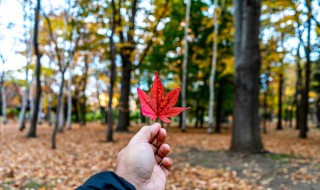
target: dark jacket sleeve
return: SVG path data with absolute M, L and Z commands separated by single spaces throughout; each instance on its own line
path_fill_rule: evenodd
M 82 185 L 75 189 L 78 190 L 135 190 L 135 187 L 123 178 L 112 172 L 102 172 L 92 176 Z

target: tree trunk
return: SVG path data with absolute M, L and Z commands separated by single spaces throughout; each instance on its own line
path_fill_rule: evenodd
M 71 67 L 72 65 L 71 63 L 70 65 L 69 72 L 68 89 L 68 94 L 67 111 L 67 119 L 66 128 L 69 130 L 71 130 L 71 125 L 72 109 L 72 93 L 71 89 L 72 83 L 72 76 L 73 76 Z
M 188 55 L 188 30 L 189 26 L 190 14 L 191 0 L 186 0 L 186 6 L 185 21 L 184 40 L 184 53 L 182 69 L 182 82 L 181 97 L 182 107 L 186 107 L 186 102 L 187 84 L 187 73 Z M 186 131 L 186 121 L 187 111 L 183 111 L 185 112 L 182 112 L 182 117 L 181 128 L 182 132 Z
M 311 21 L 312 17 L 311 10 L 311 3 L 310 1 L 306 1 L 306 5 L 309 11 L 307 23 L 308 24 L 307 37 L 307 45 L 305 48 L 306 57 L 305 74 L 305 80 L 304 87 L 302 91 L 301 106 L 301 111 L 300 132 L 299 137 L 302 138 L 307 138 L 308 124 L 308 118 L 309 104 L 308 99 L 309 101 L 309 95 L 308 97 L 310 87 L 310 83 L 311 65 L 310 55 L 311 51 Z
M 1 92 L 2 96 L 1 94 L 2 98 L 2 122 L 4 125 L 7 124 L 6 110 L 7 108 L 6 96 L 6 92 L 5 87 L 3 83 L 3 79 L 2 78 Z M 4 72 L 3 75 L 4 77 Z
M 278 93 L 278 119 L 277 128 L 275 129 L 280 130 L 284 129 L 282 127 L 282 100 L 283 84 L 283 76 L 282 72 L 279 76 L 279 80 Z
M 218 90 L 217 100 L 216 115 L 216 122 L 215 133 L 221 133 L 221 127 L 222 113 L 223 97 L 223 82 L 220 81 L 220 85 L 218 86 L 220 86 Z M 221 80 L 223 80 L 222 78 Z
M 269 77 L 270 69 L 268 66 L 266 73 L 266 89 L 264 93 L 263 106 L 263 133 L 266 134 L 267 134 L 267 128 L 268 112 L 268 102 L 267 100 L 269 92 Z
M 235 47 L 234 51 L 235 57 L 235 85 L 233 122 L 232 141 L 231 151 L 239 152 L 260 153 L 263 149 L 259 127 L 259 83 L 261 60 L 259 46 L 259 29 L 260 25 L 259 21 L 260 17 L 261 0 L 253 1 L 240 1 L 234 0 L 235 10 Z
M 84 60 L 84 72 L 82 80 L 82 90 L 80 100 L 80 116 L 81 114 L 80 121 L 80 126 L 85 126 L 86 124 L 86 106 L 87 98 L 85 93 L 88 79 L 88 69 L 89 71 L 88 55 L 85 55 Z
M 36 133 L 37 121 L 39 106 L 41 94 L 41 83 L 40 79 L 41 69 L 41 64 L 40 60 L 41 56 L 38 47 L 38 39 L 39 21 L 40 1 L 41 0 L 37 0 L 37 4 L 35 12 L 34 32 L 33 41 L 34 51 L 37 58 L 36 61 L 36 67 L 35 71 L 36 81 L 36 97 L 34 101 L 34 108 L 32 114 L 31 123 L 27 137 L 36 137 Z
M 317 126 L 316 124 L 317 128 L 320 128 L 320 96 L 317 101 Z
M 61 109 L 62 111 L 61 107 L 63 107 L 63 97 L 64 79 L 65 73 L 63 70 L 61 73 L 61 81 L 59 89 L 58 100 L 58 104 L 56 110 L 56 114 L 55 127 L 54 125 L 51 137 L 51 145 L 52 149 L 55 149 L 56 147 L 56 134 L 59 128 L 60 122 Z
M 58 132 L 63 133 L 63 129 L 65 122 L 65 117 L 63 116 L 65 116 L 64 112 L 65 114 L 65 108 L 64 110 L 65 106 L 63 93 L 62 95 L 61 99 L 62 97 L 61 103 L 62 101 L 60 108 L 59 106 L 60 111 L 59 109 L 58 122 Z
M 29 39 L 28 36 L 28 35 L 30 32 L 26 25 L 28 17 L 28 12 L 26 7 L 27 7 L 28 2 L 26 1 L 23 2 L 24 22 L 24 31 L 26 50 L 26 66 L 25 71 L 26 77 L 25 79 L 28 84 L 29 68 L 31 62 L 32 52 L 32 35 Z M 20 131 L 24 130 L 25 128 L 26 111 L 27 112 L 29 90 L 30 86 L 29 87 L 27 86 L 24 90 L 23 94 L 23 98 L 20 112 L 19 116 L 18 127 Z
M 302 69 L 300 63 L 300 42 L 297 49 L 296 65 L 297 71 L 296 69 L 297 75 L 297 79 L 295 88 L 295 97 L 296 113 L 295 111 L 296 119 L 296 129 L 300 129 L 300 123 L 301 117 L 300 119 L 301 114 L 300 113 L 301 103 L 301 99 L 302 81 Z
M 24 92 L 21 108 L 19 116 L 18 127 L 20 131 L 23 131 L 25 128 L 25 115 L 27 110 L 28 98 L 29 88 L 26 87 L 24 90 Z M 28 76 L 27 72 L 26 71 L 26 76 Z M 27 79 L 26 80 L 27 82 Z
M 214 89 L 215 75 L 216 70 L 217 54 L 218 49 L 217 42 L 218 29 L 219 25 L 218 20 L 218 12 L 217 14 L 218 8 L 218 0 L 214 0 L 214 12 L 213 21 L 214 25 L 213 38 L 213 53 L 211 66 L 211 70 L 209 82 L 210 95 L 209 100 L 209 108 L 208 112 L 209 114 L 208 129 L 207 131 L 210 135 L 213 131 L 214 115 L 214 97 L 215 93 Z M 221 130 L 216 127 L 215 133 L 218 129 L 220 133 L 220 131 Z
M 48 102 L 47 115 L 48 125 L 51 126 L 52 126 L 51 109 L 52 111 L 52 94 L 51 93 L 53 92 L 49 92 L 48 95 Z
M 37 122 L 38 124 L 42 124 L 42 119 L 41 114 L 42 116 L 42 111 L 44 100 L 44 99 L 45 98 L 41 97 L 39 106 L 38 117 Z
M 115 4 L 114 0 L 112 0 L 113 14 L 112 18 L 111 35 L 109 39 L 110 39 L 110 55 L 111 59 L 110 78 L 110 83 L 108 93 L 109 98 L 108 105 L 108 113 L 107 111 L 108 117 L 108 121 L 107 134 L 106 138 L 107 142 L 109 142 L 113 141 L 113 111 L 112 107 L 113 95 L 114 86 L 116 77 L 116 62 L 115 64 L 116 58 L 116 47 L 114 43 L 114 38 L 113 40 L 115 29 L 115 25 L 116 11 Z
M 121 54 L 122 60 L 122 68 L 121 87 L 121 92 L 119 106 L 119 112 L 118 125 L 116 130 L 122 132 L 127 132 L 128 130 L 129 116 L 129 99 L 130 91 L 131 71 L 131 64 L 130 57 L 131 53 L 129 55 L 125 55 Z M 132 50 L 127 50 L 131 52 Z M 126 51 L 126 50 L 122 50 L 122 51 Z
M 200 128 L 203 128 L 204 120 L 204 116 L 205 108 L 203 107 L 199 108 L 201 109 L 200 116 Z
M 199 117 L 200 113 L 199 114 L 200 111 L 199 98 L 197 98 L 196 103 L 196 108 L 195 115 L 196 119 L 195 123 L 194 128 L 198 128 L 199 121 L 200 119 L 199 120 L 200 115 Z

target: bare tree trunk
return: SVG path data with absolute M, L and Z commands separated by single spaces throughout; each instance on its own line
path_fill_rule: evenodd
M 302 81 L 302 69 L 300 63 L 300 42 L 297 49 L 296 65 L 297 71 L 297 77 L 295 93 L 295 97 L 296 113 L 295 111 L 296 119 L 296 129 L 300 129 L 300 123 L 301 117 L 300 119 L 301 113 L 300 115 L 301 99 Z
M 312 115 L 312 121 L 317 127 L 318 121 L 318 117 L 317 116 L 318 110 L 317 112 L 318 107 L 318 103 L 316 98 L 313 103 L 314 105 L 313 104 Z
M 200 115 L 199 117 L 200 113 L 199 114 L 200 111 L 199 98 L 197 98 L 196 103 L 196 108 L 195 115 L 196 119 L 195 123 L 194 128 L 198 128 L 199 119 Z
M 185 21 L 184 40 L 184 55 L 182 69 L 182 86 L 181 97 L 182 107 L 186 107 L 186 102 L 187 84 L 187 73 L 188 55 L 188 30 L 189 26 L 190 14 L 191 0 L 186 0 L 186 14 Z M 186 129 L 186 111 L 185 111 L 183 112 L 182 113 L 182 121 L 181 130 L 184 132 Z
M 113 36 L 114 38 L 115 27 L 116 9 L 114 0 L 112 0 L 112 4 L 113 12 L 112 18 L 111 35 L 109 39 L 110 39 L 110 54 L 111 60 L 110 79 L 110 83 L 108 91 L 109 100 L 108 103 L 108 108 L 107 115 L 108 113 L 108 118 L 107 137 L 107 142 L 109 142 L 113 141 L 113 112 L 112 108 L 113 94 L 114 86 L 116 75 L 116 62 L 115 64 L 116 56 L 116 48 L 115 46 Z
M 232 141 L 231 151 L 240 152 L 258 153 L 262 151 L 263 147 L 260 134 L 259 123 L 259 98 L 258 100 L 259 92 L 259 84 L 261 61 L 259 46 L 259 29 L 260 25 L 259 20 L 260 18 L 261 0 L 253 1 L 240 1 L 234 0 L 235 10 L 235 47 L 234 51 L 235 57 L 235 85 L 233 122 Z
M 38 124 L 42 124 L 42 119 L 41 114 L 42 116 L 42 111 L 44 99 L 43 96 L 40 101 L 39 109 L 38 114 L 38 118 L 37 122 Z
M 62 94 L 61 104 L 59 108 L 60 110 L 59 109 L 58 122 L 58 132 L 62 133 L 63 132 L 64 122 L 64 104 L 65 106 L 64 101 L 64 97 Z
M 83 83 L 83 86 L 80 99 L 80 111 L 81 115 L 80 124 L 81 126 L 85 126 L 86 124 L 86 102 L 87 100 L 86 95 L 85 93 L 87 84 L 88 76 L 89 63 L 88 62 L 88 55 L 85 55 L 84 62 L 85 69 L 82 80 L 83 80 L 82 85 Z
M 1 90 L 2 102 L 2 122 L 4 125 L 7 124 L 6 109 L 7 109 L 6 94 L 5 86 L 4 85 L 2 80 Z M 4 72 L 3 75 L 4 77 Z
M 308 125 L 308 121 L 309 101 L 309 96 L 308 96 L 310 89 L 310 83 L 311 65 L 311 61 L 310 57 L 311 49 L 311 21 L 312 17 L 311 8 L 311 2 L 307 0 L 306 1 L 306 5 L 309 11 L 307 23 L 308 24 L 307 37 L 307 45 L 305 48 L 306 57 L 305 74 L 305 80 L 304 87 L 302 91 L 301 106 L 301 119 L 300 124 L 301 122 L 300 128 L 300 132 L 299 137 L 302 138 L 307 138 Z
M 52 113 L 51 114 L 52 106 L 52 93 L 50 93 L 52 92 L 48 93 L 48 106 L 47 110 L 48 108 L 47 113 L 48 125 L 51 126 L 52 126 L 52 115 L 51 117 Z
M 213 38 L 213 53 L 211 66 L 211 70 L 209 82 L 210 95 L 209 100 L 209 111 L 208 109 L 209 114 L 208 129 L 207 131 L 210 135 L 213 131 L 214 115 L 214 97 L 215 93 L 214 89 L 215 77 L 216 68 L 217 56 L 218 47 L 217 46 L 218 44 L 217 39 L 219 23 L 218 22 L 218 12 L 217 14 L 218 8 L 218 0 L 214 0 L 214 12 L 213 21 L 214 25 Z
M 61 113 L 60 113 L 62 109 L 60 108 L 63 107 L 63 97 L 64 79 L 64 71 L 62 71 L 61 74 L 62 74 L 60 86 L 59 88 L 58 103 L 56 110 L 56 116 L 55 127 L 54 125 L 51 137 L 51 148 L 54 149 L 56 148 L 56 133 L 57 133 L 61 122 L 59 121 Z
M 26 50 L 26 70 L 25 68 L 26 80 L 28 84 L 29 68 L 29 66 L 31 61 L 32 53 L 32 35 L 29 39 L 28 36 L 29 32 L 30 32 L 26 25 L 27 20 L 28 16 L 28 12 L 26 8 L 28 2 L 26 1 L 23 2 L 24 22 L 24 31 Z M 23 94 L 23 98 L 20 112 L 19 116 L 18 127 L 20 131 L 24 130 L 25 128 L 25 120 L 26 110 L 27 112 L 29 89 L 31 87 L 26 87 L 24 90 Z
M 67 110 L 67 117 L 66 128 L 69 130 L 71 130 L 71 125 L 72 109 L 72 93 L 71 89 L 72 83 L 72 77 L 73 75 L 71 67 L 74 64 L 70 64 L 69 72 L 68 89 L 68 98 L 67 107 L 68 105 Z
M 128 131 L 129 113 L 129 97 L 130 93 L 131 69 L 131 64 L 130 57 L 121 55 L 123 64 L 122 65 L 122 69 L 121 86 L 121 90 L 119 106 L 119 112 L 118 125 L 116 130 L 119 131 L 124 132 Z
M 320 96 L 317 101 L 317 126 L 316 124 L 317 128 L 320 128 Z
M 38 39 L 39 21 L 40 1 L 41 0 L 37 0 L 37 4 L 35 12 L 35 16 L 34 31 L 33 41 L 34 51 L 37 58 L 36 63 L 36 68 L 35 72 L 36 80 L 36 97 L 34 101 L 34 109 L 32 114 L 31 123 L 27 137 L 36 137 L 36 133 L 37 121 L 39 106 L 41 94 L 41 81 L 40 77 L 41 71 L 41 64 L 40 60 L 41 56 L 38 47 Z
M 283 76 L 282 72 L 279 76 L 279 80 L 278 93 L 278 119 L 277 128 L 275 129 L 280 130 L 284 129 L 282 127 L 282 100 L 283 84 Z
M 267 134 L 267 128 L 268 112 L 268 103 L 267 99 L 268 101 L 269 87 L 269 77 L 270 69 L 268 66 L 266 73 L 266 89 L 264 93 L 263 106 L 263 133 L 266 134 Z
M 27 108 L 28 100 L 28 96 L 29 90 L 27 89 L 30 89 L 26 87 L 24 90 L 23 100 L 22 101 L 21 110 L 19 116 L 18 127 L 20 131 L 24 130 L 25 128 L 25 116 Z
M 219 86 L 217 98 L 216 115 L 216 124 L 215 131 L 213 132 L 217 133 L 221 133 L 221 128 L 222 114 L 223 98 L 223 84 L 222 80 L 224 79 L 221 79 L 219 83 L 220 83 Z

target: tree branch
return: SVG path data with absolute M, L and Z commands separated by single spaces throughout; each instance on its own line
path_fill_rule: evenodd
M 136 69 L 140 66 L 147 55 L 153 43 L 153 38 L 158 34 L 157 32 L 157 28 L 162 19 L 166 16 L 165 13 L 166 12 L 169 1 L 170 0 L 166 0 L 166 1 L 163 8 L 161 14 L 159 14 L 164 16 L 160 16 L 155 26 L 152 31 L 152 35 L 150 39 L 147 43 L 147 45 L 139 59 L 138 65 L 137 65 L 133 68 Z
M 43 10 L 42 13 L 46 21 L 49 32 L 50 37 L 50 41 L 53 42 L 55 47 L 54 48 L 57 56 L 59 69 L 60 71 L 62 70 L 62 66 L 61 61 L 62 60 L 58 46 L 57 40 L 56 39 L 53 33 L 53 31 L 50 19 L 49 19 L 48 15 L 45 14 Z

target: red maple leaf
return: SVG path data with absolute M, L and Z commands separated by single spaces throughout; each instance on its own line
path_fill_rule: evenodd
M 165 95 L 164 92 L 164 88 L 161 82 L 157 71 L 156 75 L 154 80 L 150 91 L 150 95 L 138 88 L 139 89 L 137 89 L 141 107 L 141 111 L 144 116 L 149 117 L 153 122 L 157 117 L 161 120 L 166 123 L 170 123 L 172 121 L 167 118 L 176 116 L 182 112 L 183 111 L 190 108 L 190 107 L 185 108 L 179 107 L 173 107 L 176 103 L 178 99 L 180 91 L 180 88 L 175 89 L 169 92 Z

